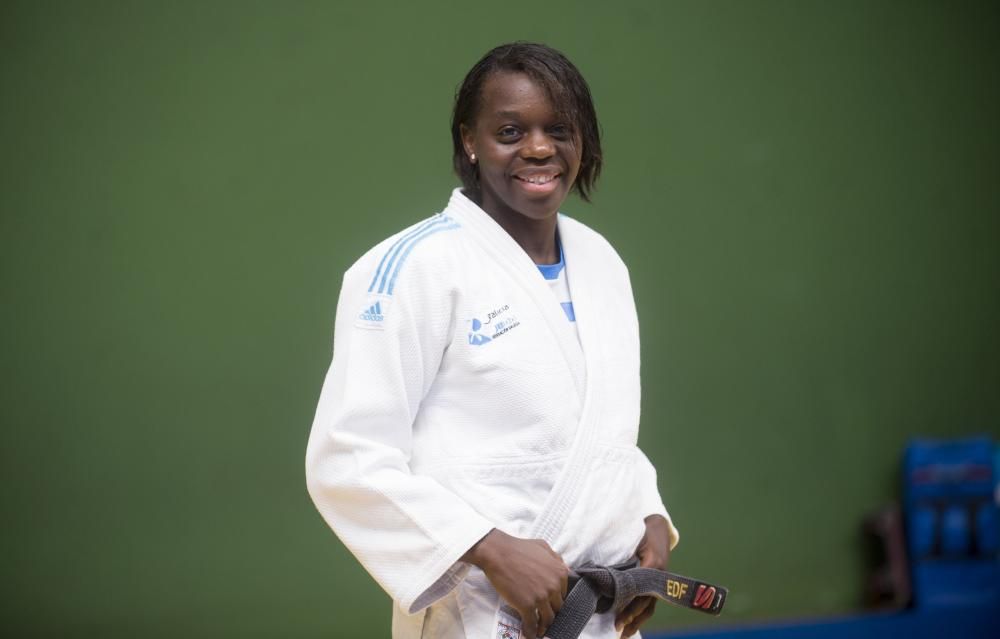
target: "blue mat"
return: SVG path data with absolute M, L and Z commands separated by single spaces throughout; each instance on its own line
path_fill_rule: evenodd
M 989 605 L 944 607 L 924 610 L 910 610 L 897 613 L 863 615 L 819 621 L 728 627 L 724 629 L 704 629 L 658 633 L 642 633 L 646 639 L 698 638 L 703 639 L 882 639 L 887 637 L 895 639 L 941 639 L 945 637 L 959 639 L 1000 639 L 1000 609 Z

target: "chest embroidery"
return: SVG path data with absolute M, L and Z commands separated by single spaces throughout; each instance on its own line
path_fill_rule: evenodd
M 511 312 L 508 303 L 490 310 L 481 316 L 484 320 L 474 317 L 470 322 L 470 330 L 468 334 L 469 345 L 481 346 L 501 337 L 519 326 L 520 322 L 515 315 Z

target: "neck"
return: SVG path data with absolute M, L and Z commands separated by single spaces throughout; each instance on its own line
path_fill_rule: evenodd
M 522 219 L 498 218 L 491 215 L 529 256 L 535 264 L 553 264 L 559 262 L 559 253 L 556 241 L 556 220 L 555 216 L 541 220 Z
M 511 210 L 507 207 L 493 203 L 480 200 L 476 203 L 508 233 L 532 260 L 536 264 L 556 264 L 559 260 L 559 251 L 556 240 L 557 220 L 556 212 L 541 219 L 531 218 Z

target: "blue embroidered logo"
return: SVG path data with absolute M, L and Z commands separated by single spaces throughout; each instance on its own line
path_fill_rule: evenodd
M 479 320 L 474 318 L 471 324 L 472 331 L 468 335 L 469 345 L 480 346 L 489 342 L 493 339 L 478 332 L 483 328 L 482 324 Z
M 503 305 L 486 312 L 487 320 L 483 322 L 476 318 L 471 319 L 471 330 L 468 335 L 469 345 L 481 346 L 494 340 L 519 326 L 520 322 L 513 314 L 507 313 L 510 309 L 509 305 Z
M 363 310 L 359 315 L 359 319 L 369 322 L 382 322 L 384 318 L 381 307 L 381 302 L 380 301 L 372 305 L 368 308 Z

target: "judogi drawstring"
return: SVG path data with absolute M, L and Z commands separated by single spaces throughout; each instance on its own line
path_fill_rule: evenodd
M 726 588 L 657 569 L 638 567 L 638 560 L 614 566 L 580 566 L 570 576 L 567 595 L 560 610 L 544 635 L 549 639 L 577 639 L 592 615 L 612 610 L 616 614 L 622 610 L 636 597 L 653 596 L 672 604 L 715 615 L 721 612 L 728 593 Z

